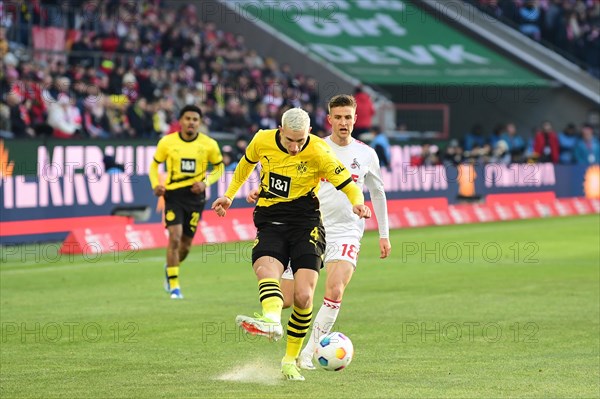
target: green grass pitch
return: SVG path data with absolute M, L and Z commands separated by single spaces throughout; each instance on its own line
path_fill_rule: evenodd
M 397 230 L 392 232 L 393 257 L 379 261 L 376 234 L 368 233 L 364 238 L 358 270 L 348 288 L 336 328 L 352 338 L 355 348 L 354 360 L 346 370 L 336 373 L 319 370 L 305 373 L 306 382 L 288 382 L 281 379 L 278 365 L 285 349 L 284 341 L 273 343 L 244 335 L 234 324 L 235 315 L 259 311 L 256 280 L 250 266 L 250 243 L 195 246 L 182 268 L 183 301 L 169 300 L 162 288 L 164 250 L 106 254 L 101 257 L 57 255 L 57 245 L 45 244 L 3 248 L 0 272 L 0 320 L 1 324 L 0 389 L 1 398 L 25 397 L 172 398 L 181 397 L 228 398 L 583 398 L 600 397 L 600 217 L 593 215 L 575 217 Z M 316 296 L 316 307 L 320 306 L 324 281 L 320 282 Z

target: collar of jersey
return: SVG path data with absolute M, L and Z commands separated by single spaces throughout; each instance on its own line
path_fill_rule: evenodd
M 285 153 L 288 153 L 287 149 L 284 147 L 282 145 L 280 140 L 281 136 L 279 129 L 277 129 L 276 133 L 276 137 L 275 137 L 278 148 Z M 310 134 L 309 134 L 306 142 L 300 151 L 301 152 L 307 147 L 310 141 Z
M 177 132 L 177 133 L 180 139 L 184 142 L 192 142 L 196 140 L 197 140 L 200 135 L 199 131 L 194 139 L 190 140 L 186 140 L 183 136 L 181 132 L 182 131 Z

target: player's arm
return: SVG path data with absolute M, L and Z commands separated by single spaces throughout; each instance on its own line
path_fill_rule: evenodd
M 389 240 L 389 224 L 387 208 L 387 200 L 380 168 L 376 153 L 374 156 L 369 167 L 369 172 L 365 177 L 365 185 L 369 190 L 374 211 L 377 220 L 379 233 L 380 258 L 382 259 L 388 257 L 391 251 L 391 244 Z
M 166 153 L 163 145 L 161 145 L 162 139 L 158 144 L 153 160 L 150 166 L 149 173 L 149 177 L 152 188 L 156 196 L 163 196 L 166 190 L 165 186 L 160 184 L 159 177 L 158 166 L 166 160 Z

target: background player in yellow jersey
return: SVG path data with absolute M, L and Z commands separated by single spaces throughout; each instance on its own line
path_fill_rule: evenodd
M 179 265 L 187 256 L 205 205 L 205 190 L 207 186 L 215 183 L 224 172 L 221 153 L 217 142 L 199 131 L 202 115 L 200 108 L 194 105 L 187 105 L 180 110 L 179 121 L 181 130 L 164 137 L 159 141 L 149 175 L 152 187 L 156 196 L 164 196 L 165 202 L 164 216 L 169 235 L 166 264 L 166 288 L 169 292 L 172 299 L 183 299 L 179 283 Z M 158 165 L 166 161 L 167 178 L 164 185 L 159 183 Z M 209 163 L 213 165 L 213 169 L 207 179 L 207 171 Z
M 234 173 L 233 179 L 224 196 L 217 199 L 212 206 L 219 216 L 224 216 L 238 190 L 251 174 L 257 163 L 261 163 L 261 188 L 254 216 L 257 235 L 252 253 L 253 268 L 258 279 L 259 293 L 263 314 L 252 317 L 239 315 L 235 321 L 250 334 L 267 336 L 273 340 L 279 340 L 283 334 L 281 315 L 283 300 L 279 280 L 289 260 L 294 275 L 293 310 L 287 325 L 287 340 L 286 353 L 282 361 L 282 372 L 288 380 L 305 380 L 295 362 L 311 322 L 314 291 L 322 265 L 325 246 L 325 233 L 321 219 L 317 195 L 322 177 L 326 179 L 336 188 L 344 192 L 352 204 L 353 212 L 360 217 L 370 217 L 370 209 L 365 206 L 362 192 L 352 180 L 350 173 L 333 154 L 330 147 L 320 138 L 310 135 L 310 119 L 307 113 L 299 108 L 293 108 L 283 113 L 281 126 L 277 129 L 258 131 L 248 146 Z

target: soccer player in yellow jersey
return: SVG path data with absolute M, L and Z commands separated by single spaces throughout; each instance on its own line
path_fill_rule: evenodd
M 368 218 L 371 214 L 370 209 L 364 205 L 363 193 L 353 181 L 349 172 L 333 154 L 330 147 L 321 139 L 310 134 L 310 116 L 301 108 L 293 108 L 283 113 L 281 126 L 277 129 L 258 131 L 248 146 L 234 173 L 233 178 L 224 196 L 217 199 L 211 206 L 219 216 L 224 216 L 238 190 L 251 174 L 257 163 L 261 163 L 261 189 L 253 217 L 257 232 L 252 254 L 253 268 L 258 280 L 259 296 L 263 312 L 252 317 L 237 315 L 236 322 L 249 333 L 266 336 L 273 340 L 279 340 L 283 334 L 281 319 L 283 300 L 279 280 L 289 260 L 295 280 L 293 310 L 287 325 L 287 341 L 286 352 L 282 362 L 282 373 L 288 380 L 305 380 L 295 362 L 311 322 L 314 291 L 322 265 L 325 246 L 325 233 L 321 218 L 317 196 L 321 179 L 326 179 L 335 187 L 345 193 L 352 205 L 353 212 L 360 217 Z
M 225 171 L 218 142 L 199 131 L 202 115 L 200 108 L 194 105 L 185 105 L 180 112 L 179 119 L 181 130 L 163 137 L 158 143 L 149 174 L 151 185 L 156 196 L 164 196 L 165 204 L 164 216 L 169 235 L 166 259 L 166 281 L 165 286 L 172 299 L 183 299 L 179 283 L 179 265 L 187 256 L 205 205 L 205 188 L 216 182 Z M 167 178 L 164 185 L 159 183 L 158 165 L 166 161 Z M 213 169 L 207 178 L 208 164 L 213 164 Z

